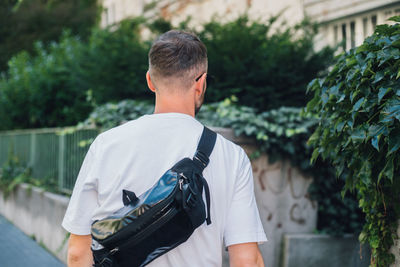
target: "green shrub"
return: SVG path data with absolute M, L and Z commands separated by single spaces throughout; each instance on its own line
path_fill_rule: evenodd
M 80 38 L 71 36 L 67 31 L 59 42 L 46 47 L 41 43 L 36 44 L 35 56 L 31 56 L 26 52 L 22 52 L 11 59 L 9 63 L 9 70 L 0 80 L 0 122 L 0 129 L 30 128 L 64 126 L 74 125 L 88 116 L 94 105 L 114 100 L 119 100 L 127 98 L 138 99 L 152 96 L 146 85 L 145 75 L 147 68 L 147 58 L 148 44 L 140 41 L 138 37 L 138 30 L 139 20 L 127 20 L 121 24 L 117 30 L 105 29 L 94 29 L 88 43 L 82 42 Z
M 107 103 L 99 106 L 94 109 L 86 120 L 80 123 L 78 127 L 88 127 L 94 126 L 103 129 L 109 129 L 113 127 L 117 126 L 127 121 L 136 119 L 143 115 L 147 114 L 151 114 L 154 110 L 154 106 L 150 102 L 133 100 L 124 100 L 117 103 Z
M 23 52 L 12 58 L 9 63 L 9 69 L 0 80 L 0 120 L 4 121 L 0 129 L 64 126 L 76 124 L 88 115 L 93 105 L 126 99 L 152 99 L 153 95 L 147 88 L 145 76 L 148 66 L 147 55 L 150 44 L 139 38 L 141 25 L 147 25 L 156 33 L 167 30 L 171 25 L 158 19 L 150 25 L 142 19 L 137 18 L 123 21 L 119 24 L 105 29 L 93 29 L 87 42 L 65 33 L 60 41 L 49 46 L 38 43 L 33 56 Z M 223 24 L 215 22 L 207 23 L 199 34 L 208 48 L 210 74 L 215 76 L 215 82 L 209 85 L 207 97 L 211 102 L 221 101 L 231 95 L 238 95 L 242 105 L 256 108 L 261 111 L 277 108 L 281 106 L 303 106 L 306 101 L 305 86 L 311 78 L 324 71 L 331 59 L 332 49 L 326 48 L 319 52 L 314 52 L 313 41 L 315 30 L 313 25 L 305 22 L 292 28 L 280 26 L 276 32 L 270 34 L 270 28 L 276 26 L 274 17 L 266 24 L 259 22 L 251 22 L 245 15 L 232 22 Z M 185 27 L 186 23 L 182 23 L 181 27 Z
M 0 168 L 0 188 L 3 192 L 5 199 L 9 196 L 19 184 L 27 182 L 30 180 L 30 176 L 31 170 L 21 164 L 18 158 L 10 150 L 9 156 L 7 160 Z
M 148 43 L 141 41 L 140 37 L 139 26 L 144 22 L 140 19 L 132 19 L 121 22 L 116 30 L 108 29 L 94 29 L 88 43 L 87 52 L 84 57 L 78 59 L 81 67 L 78 74 L 77 86 L 83 90 L 87 90 L 91 89 L 93 93 L 93 98 L 96 103 L 101 104 L 112 101 L 117 101 L 125 99 L 148 99 L 154 96 L 147 88 L 145 75 L 148 69 L 148 63 L 147 54 L 150 47 Z
M 265 23 L 258 21 L 252 21 L 245 15 L 231 22 L 223 24 L 214 21 L 204 25 L 204 29 L 198 33 L 207 47 L 209 59 L 209 73 L 215 76 L 215 81 L 209 88 L 207 97 L 211 102 L 220 101 L 231 95 L 235 95 L 239 98 L 242 105 L 254 107 L 261 111 L 275 109 L 284 106 L 304 107 L 308 99 L 305 93 L 307 84 L 314 78 L 323 73 L 332 62 L 333 49 L 326 47 L 317 53 L 314 49 L 314 40 L 317 30 L 314 24 L 305 21 L 293 27 L 289 27 L 283 23 L 279 24 L 277 21 L 278 17 L 273 17 Z
M 90 33 L 91 28 L 96 25 L 100 14 L 100 10 L 96 0 L 1 0 L 0 7 L 0 72 L 7 70 L 7 63 L 14 55 L 23 50 L 31 52 L 34 52 L 34 43 L 39 40 L 47 44 L 53 41 L 58 41 L 62 34 L 63 30 L 68 29 L 75 35 L 80 35 L 84 40 Z
M 205 24 L 200 31 L 188 28 L 188 21 L 183 22 L 177 27 L 197 33 L 208 49 L 209 72 L 214 78 L 208 89 L 207 99 L 212 102 L 221 101 L 234 94 L 239 98 L 242 105 L 253 107 L 261 111 L 274 109 L 284 106 L 304 107 L 309 99 L 305 93 L 307 85 L 312 79 L 325 73 L 327 68 L 332 63 L 334 48 L 326 47 L 316 52 L 314 48 L 315 37 L 317 33 L 317 26 L 306 19 L 295 26 L 289 27 L 285 21 L 279 23 L 280 15 L 272 17 L 266 22 L 249 19 L 247 15 L 243 15 L 231 22 L 221 23 L 215 20 Z M 156 33 L 161 33 L 173 27 L 169 22 L 158 19 L 148 26 Z
M 393 25 L 379 25 L 373 35 L 367 38 L 361 46 L 340 56 L 337 63 L 324 79 L 314 80 L 308 88 L 314 92 L 314 98 L 307 104 L 307 109 L 320 115 L 319 125 L 310 139 L 310 143 L 316 147 L 311 158 L 315 160 L 319 155 L 331 161 L 336 168 L 337 176 L 345 180 L 344 191 L 356 189 L 359 200 L 359 204 L 366 216 L 366 222 L 360 237 L 361 242 L 368 242 L 372 249 L 372 266 L 390 266 L 394 261 L 394 257 L 388 250 L 393 246 L 397 228 L 397 222 L 400 217 L 400 167 L 398 163 L 400 159 L 400 71 L 400 23 Z M 394 17 L 395 21 L 400 22 L 400 17 Z
M 36 54 L 38 55 L 33 57 L 25 52 L 20 53 L 9 62 L 9 70 L 6 77 L 0 80 L 0 121 L 5 122 L 0 125 L 0 129 L 62 126 L 74 124 L 87 116 L 91 109 L 90 105 L 86 100 L 86 96 L 87 92 L 75 86 L 74 82 L 75 74 L 72 70 L 78 69 L 78 62 L 75 60 L 83 55 L 84 51 L 84 47 L 79 39 L 70 36 L 67 32 L 59 43 L 52 43 L 48 49 L 45 49 L 41 43 L 36 43 Z

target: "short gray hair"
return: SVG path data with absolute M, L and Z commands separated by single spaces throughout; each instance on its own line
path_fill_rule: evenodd
M 184 86 L 190 86 L 194 82 L 195 76 L 201 74 L 200 71 L 206 71 L 207 67 L 207 49 L 197 35 L 185 31 L 171 30 L 159 36 L 153 43 L 148 55 L 149 59 L 149 68 L 152 79 L 156 80 L 159 78 L 179 78 Z

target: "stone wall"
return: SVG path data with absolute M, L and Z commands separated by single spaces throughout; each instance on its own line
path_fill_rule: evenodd
M 311 233 L 316 229 L 317 213 L 317 203 L 310 200 L 308 193 L 308 188 L 312 181 L 312 177 L 307 177 L 300 173 L 298 169 L 292 167 L 288 161 L 281 161 L 271 164 L 266 154 L 262 154 L 259 158 L 252 160 L 256 201 L 257 201 L 261 219 L 268 239 L 268 242 L 260 246 L 265 261 L 265 265 L 269 267 L 276 267 L 280 266 L 282 250 L 282 238 L 284 233 Z M 228 139 L 243 147 L 247 154 L 250 155 L 257 149 L 254 145 L 251 140 L 244 138 L 236 138 L 231 129 L 212 128 Z
M 400 266 L 400 239 L 398 238 L 397 238 L 394 243 L 394 244 L 391 249 L 391 254 L 392 252 L 395 256 L 395 263 L 390 267 L 396 267 Z M 399 226 L 397 230 L 397 237 L 400 237 L 400 221 L 399 219 L 398 224 Z
M 41 189 L 26 184 L 22 184 L 17 187 L 15 191 L 6 198 L 4 198 L 4 194 L 0 190 L 0 213 L 16 226 L 29 236 L 33 238 L 62 261 L 66 263 L 67 247 L 67 232 L 60 226 L 63 218 L 69 201 L 68 197 L 46 192 Z
M 255 186 L 255 192 L 261 218 L 269 241 L 260 247 L 265 260 L 266 266 L 279 266 L 279 262 L 281 253 L 282 237 L 284 233 L 310 233 L 316 229 L 317 213 L 317 204 L 309 199 L 307 191 L 312 179 L 303 176 L 297 169 L 292 167 L 287 161 L 280 161 L 270 165 L 267 155 L 263 155 L 259 158 L 252 161 Z M 246 145 L 246 152 L 252 152 L 254 148 Z
M 283 258 L 282 267 L 296 267 L 301 266 L 314 267 L 318 267 L 322 266 L 327 267 L 368 267 L 370 262 L 370 252 L 367 245 L 360 245 L 357 237 L 352 235 L 348 235 L 341 237 L 334 237 L 325 235 L 307 234 L 284 234 Z

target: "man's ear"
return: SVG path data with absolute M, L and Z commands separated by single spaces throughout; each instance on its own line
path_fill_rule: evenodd
M 147 83 L 148 87 L 151 91 L 155 93 L 156 91 L 156 89 L 152 81 L 151 82 L 151 78 L 149 72 L 149 71 L 147 71 L 146 76 Z
M 195 84 L 195 94 L 196 96 L 200 96 L 205 92 L 206 88 L 206 79 L 207 73 L 204 73 L 201 77 Z

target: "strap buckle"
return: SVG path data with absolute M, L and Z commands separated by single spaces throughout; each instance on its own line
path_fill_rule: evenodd
M 204 167 L 205 168 L 208 164 L 210 160 L 208 159 L 210 158 L 206 156 L 208 155 L 205 155 L 202 151 L 198 150 L 197 150 L 194 156 L 194 159 L 197 159 Z

